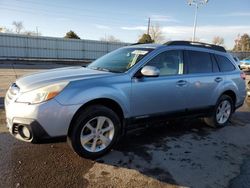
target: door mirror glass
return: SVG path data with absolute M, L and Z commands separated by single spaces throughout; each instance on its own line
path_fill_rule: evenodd
M 141 73 L 143 76 L 150 77 L 158 77 L 160 74 L 160 70 L 157 68 L 153 66 L 146 66 L 142 68 Z

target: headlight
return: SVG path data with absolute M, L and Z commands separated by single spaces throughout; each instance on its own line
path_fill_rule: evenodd
M 25 103 L 35 104 L 43 102 L 49 100 L 53 98 L 57 95 L 67 86 L 68 82 L 61 82 L 63 83 L 59 83 L 51 85 L 44 87 L 31 91 L 23 93 L 17 98 L 16 102 Z

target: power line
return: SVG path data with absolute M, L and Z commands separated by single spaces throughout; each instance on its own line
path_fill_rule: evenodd
M 65 12 L 57 11 L 53 11 L 53 12 L 36 8 L 28 9 L 27 11 L 27 7 L 24 7 L 15 5 L 11 7 L 11 8 L 3 4 L 1 4 L 0 7 L 6 10 L 13 11 L 21 12 L 26 13 L 38 14 L 54 16 L 54 15 L 74 19 L 77 17 L 82 19 L 83 17 L 86 18 L 90 18 L 95 20 L 106 21 L 109 23 L 119 24 L 120 23 L 125 23 L 121 20 L 116 18 L 111 20 L 107 18 L 90 15 L 87 14 L 77 13 L 72 16 L 68 16 Z M 129 21 L 131 22 L 137 23 L 134 19 Z M 138 19 L 138 21 L 142 21 L 140 20 Z M 38 11 L 40 12 L 37 12 Z
M 21 7 L 16 7 L 12 8 L 6 7 L 0 5 L 0 8 L 10 11 L 19 12 L 21 12 L 29 14 L 39 14 L 44 15 L 55 16 L 69 18 L 73 20 L 77 18 L 81 19 L 82 20 L 84 18 L 88 18 L 94 20 L 102 21 L 102 24 L 104 20 L 105 21 L 109 23 L 118 24 L 124 24 L 124 22 L 122 20 L 114 19 L 111 20 L 107 18 L 94 16 L 82 14 L 79 14 L 71 16 L 64 14 L 66 13 L 60 12 L 50 12 L 42 10 L 37 10 L 39 9 L 33 10 L 25 10 Z M 132 22 L 134 23 L 138 23 L 133 20 Z M 131 24 L 131 20 L 130 22 Z
M 15 1 L 24 3 L 29 4 L 33 4 L 52 7 L 58 8 L 62 8 L 64 9 L 71 10 L 69 9 L 76 11 L 74 10 L 85 11 L 90 11 L 91 13 L 96 12 L 92 9 L 83 8 L 68 6 L 63 6 L 61 5 L 41 2 L 37 2 L 26 0 L 15 0 Z M 117 11 L 99 11 L 98 9 L 98 13 L 108 14 L 113 13 L 117 14 L 118 15 L 122 15 L 120 14 L 131 16 L 137 16 L 139 15 L 131 14 L 131 12 Z

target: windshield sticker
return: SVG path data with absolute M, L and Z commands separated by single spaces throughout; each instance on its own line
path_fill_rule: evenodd
M 148 51 L 139 50 L 135 50 L 131 53 L 137 55 L 144 55 L 148 53 Z

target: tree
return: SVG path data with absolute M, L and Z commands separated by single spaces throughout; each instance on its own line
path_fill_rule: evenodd
M 155 41 L 153 40 L 152 40 L 151 36 L 148 34 L 143 34 L 139 40 L 138 39 L 138 43 L 143 44 L 148 43 L 152 43 Z
M 41 35 L 40 31 L 39 33 L 34 31 L 26 31 L 22 33 L 22 34 L 30 36 L 41 36 Z
M 13 21 L 12 24 L 14 27 L 14 29 L 10 29 L 5 27 L 0 27 L 0 33 L 14 33 L 26 35 L 33 36 L 41 36 L 41 35 L 40 31 L 39 33 L 36 31 L 29 30 L 25 30 L 22 22 Z
M 76 39 L 80 39 L 80 38 L 74 31 L 70 30 L 69 33 L 68 31 L 64 37 L 65 38 Z
M 149 33 L 152 39 L 155 43 L 163 43 L 165 42 L 165 38 L 163 33 L 162 30 L 162 29 L 158 23 L 157 23 L 153 25 L 152 24 L 149 30 Z
M 100 38 L 101 41 L 110 42 L 120 42 L 122 41 L 116 38 L 112 35 L 110 35 Z
M 15 27 L 15 32 L 19 34 L 21 31 L 22 30 L 24 29 L 23 23 L 21 21 L 17 22 L 18 21 L 13 21 L 12 25 Z
M 232 50 L 237 51 L 250 51 L 250 37 L 249 35 L 245 33 L 246 34 L 241 35 L 243 36 L 238 36 L 236 40 L 235 41 L 234 49 Z
M 222 45 L 220 46 L 224 45 L 224 38 L 217 36 L 215 36 L 212 41 L 213 44 L 218 45 Z

